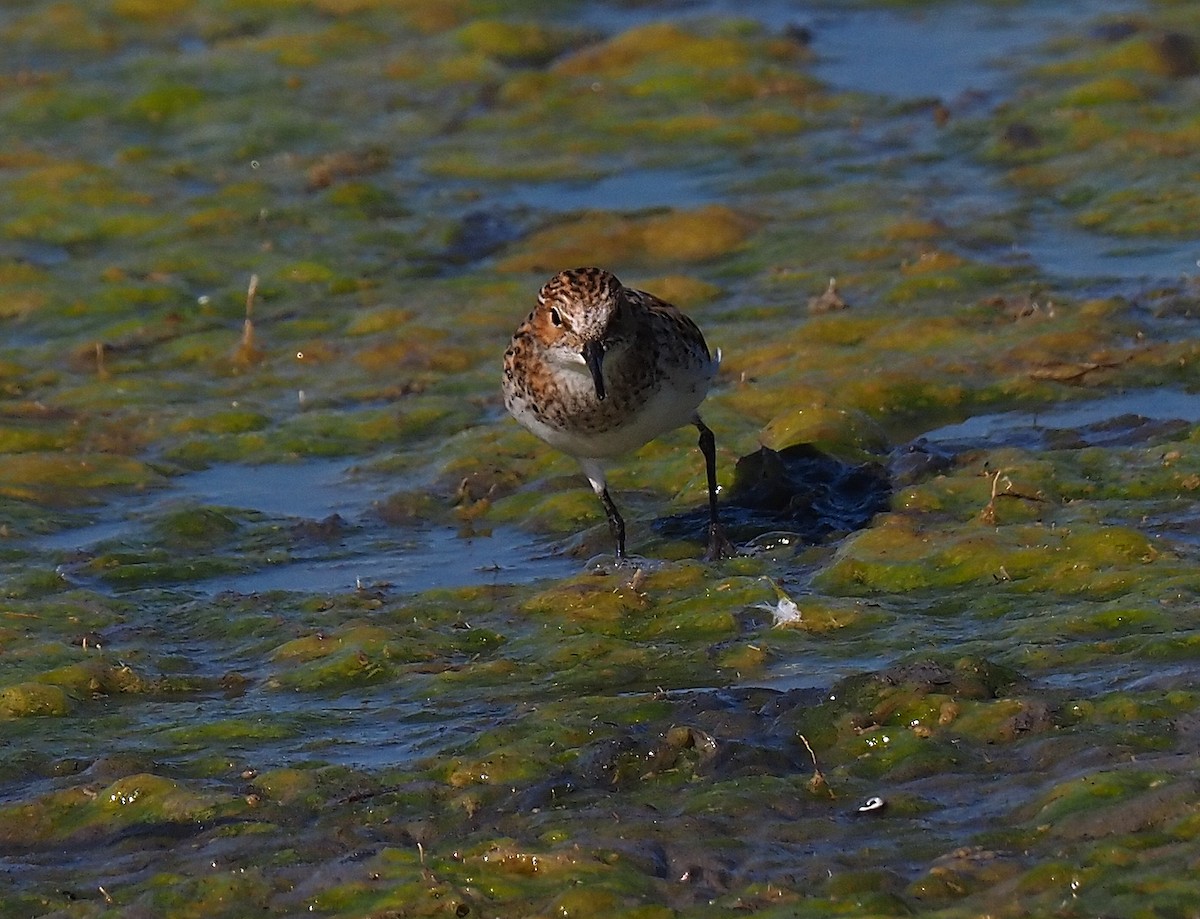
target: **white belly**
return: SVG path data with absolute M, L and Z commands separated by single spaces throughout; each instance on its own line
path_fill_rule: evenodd
M 570 417 L 562 419 L 561 423 L 551 423 L 515 406 L 514 415 L 523 426 L 550 445 L 574 457 L 610 458 L 632 452 L 658 436 L 692 422 L 719 364 L 714 360 L 709 367 L 690 369 L 664 381 L 631 410 L 626 406 L 624 411 L 607 416 L 604 426 L 593 429 L 581 424 L 573 424 Z M 593 384 L 584 372 L 577 377 L 581 397 L 594 398 Z M 617 400 L 613 393 L 611 399 L 615 404 Z

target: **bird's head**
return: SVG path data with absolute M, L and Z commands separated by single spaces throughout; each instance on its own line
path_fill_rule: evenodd
M 618 278 L 609 271 L 593 266 L 562 271 L 549 280 L 540 290 L 534 316 L 534 324 L 537 332 L 552 354 L 564 364 L 577 366 L 582 364 L 591 376 L 597 398 L 603 402 L 607 395 L 603 369 L 606 356 L 623 343 L 622 324 L 625 303 L 624 288 Z

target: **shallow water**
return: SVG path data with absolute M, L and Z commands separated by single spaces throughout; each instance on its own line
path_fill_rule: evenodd
M 835 9 L 781 1 L 755 6 L 711 2 L 677 4 L 681 20 L 713 16 L 750 17 L 777 32 L 794 25 L 811 31 L 815 74 L 834 89 L 886 97 L 902 104 L 929 99 L 972 111 L 996 104 L 1013 85 L 1012 61 L 1048 34 L 1076 29 L 1079 23 L 1116 19 L 1137 11 L 1138 3 L 1088 0 L 1050 6 L 1025 5 L 1013 10 L 982 4 L 941 4 L 935 10 Z M 1131 281 L 1174 280 L 1193 275 L 1200 264 L 1200 249 L 1195 241 L 1127 241 L 1072 227 L 1068 212 L 1045 199 L 1016 219 L 1016 237 L 1008 246 L 988 253 L 991 259 L 1029 265 L 1048 278 L 1107 285 L 1108 289 L 1128 290 Z M 692 207 L 720 199 L 722 185 L 739 181 L 740 169 L 625 168 L 586 182 L 517 183 L 500 192 L 485 191 L 473 207 L 559 212 L 595 209 L 629 211 L 668 206 Z M 913 184 L 913 194 L 927 196 L 926 215 L 956 223 L 968 217 L 1017 211 L 1019 202 L 994 174 L 971 163 L 938 156 L 933 164 L 922 164 L 917 157 L 932 154 L 938 144 L 937 131 L 926 111 L 902 121 L 906 153 L 914 158 L 897 182 Z M 588 5 L 582 21 L 599 29 L 616 30 L 658 20 L 661 10 Z M 844 149 L 820 158 L 819 167 L 830 179 L 849 169 L 869 168 L 887 154 L 864 143 L 862 151 L 848 156 Z M 844 144 L 844 133 L 833 141 Z
M 397 482 L 362 471 L 362 460 L 311 460 L 284 465 L 246 465 L 224 464 L 173 478 L 168 486 L 147 497 L 107 505 L 101 521 L 82 527 L 65 529 L 35 540 L 39 548 L 69 552 L 94 549 L 98 543 L 138 539 L 141 520 L 169 506 L 207 506 L 256 512 L 284 526 L 340 518 L 338 538 L 251 573 L 198 580 L 190 588 L 209 595 L 227 590 L 247 594 L 271 591 L 342 592 L 366 585 L 386 585 L 401 592 L 416 593 L 434 586 L 449 588 L 563 576 L 578 569 L 577 563 L 553 556 L 550 550 L 517 530 L 500 526 L 486 535 L 464 536 L 454 527 L 433 525 L 397 530 L 378 520 L 378 509 Z
M 1200 265 L 1200 244 L 1192 242 L 1135 244 L 1097 234 L 1077 230 L 1065 224 L 1061 218 L 1049 213 L 1036 216 L 1027 234 L 1016 248 L 1022 252 L 1027 252 L 1032 262 L 1052 276 L 1115 286 L 1119 289 L 1129 289 L 1129 281 L 1143 282 L 1154 279 L 1174 280 L 1194 276 Z
M 966 94 L 1001 92 L 1011 85 L 1010 60 L 1041 41 L 1044 36 L 1099 16 L 1113 16 L 1138 10 L 1138 4 L 1116 0 L 1071 0 L 1050 5 L 1033 3 L 1013 10 L 987 4 L 945 4 L 923 10 L 847 10 L 820 4 L 797 19 L 797 5 L 781 5 L 763 19 L 777 29 L 793 22 L 808 26 L 815 35 L 818 52 L 817 73 L 831 84 L 847 90 L 890 96 L 900 100 L 932 98 L 950 102 Z M 736 12 L 737 4 L 729 4 L 730 13 Z
M 976 416 L 961 422 L 926 432 L 922 437 L 930 441 L 975 441 L 981 444 L 991 443 L 1038 442 L 1040 433 L 1050 430 L 1076 430 L 1104 424 L 1126 416 L 1163 421 L 1177 420 L 1193 424 L 1200 422 L 1200 394 L 1161 388 L 1113 394 L 1102 398 L 1068 403 L 1035 411 L 1015 411 Z
M 937 98 L 949 101 L 965 93 L 998 91 L 1010 82 L 1007 59 L 1039 43 L 1046 36 L 1091 18 L 1135 12 L 1140 4 L 1126 0 L 1070 0 L 1049 5 L 1026 4 L 1013 9 L 987 3 L 939 4 L 926 10 L 847 8 L 848 4 L 795 2 L 791 0 L 770 0 L 749 5 L 728 0 L 686 0 L 644 7 L 599 3 L 586 6 L 581 21 L 612 31 L 662 18 L 665 11 L 678 18 L 714 16 L 757 20 L 776 32 L 792 26 L 809 30 L 816 53 L 816 74 L 839 89 L 888 96 L 898 99 Z
M 597 210 L 633 211 L 652 208 L 690 206 L 718 200 L 720 196 L 713 186 L 720 181 L 720 176 L 702 176 L 692 171 L 665 169 L 634 169 L 588 181 L 516 184 L 498 196 L 500 205 L 528 207 L 539 211 L 558 212 Z

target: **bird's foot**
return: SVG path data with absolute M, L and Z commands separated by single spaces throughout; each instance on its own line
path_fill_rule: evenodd
M 718 561 L 722 559 L 735 557 L 739 554 L 736 546 L 728 539 L 722 526 L 714 521 L 708 526 L 708 545 L 702 560 L 711 562 Z

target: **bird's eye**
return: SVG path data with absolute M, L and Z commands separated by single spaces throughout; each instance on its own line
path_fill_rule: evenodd
M 563 322 L 562 318 L 559 312 L 555 307 L 550 310 L 550 316 L 552 323 L 556 326 L 562 326 Z

